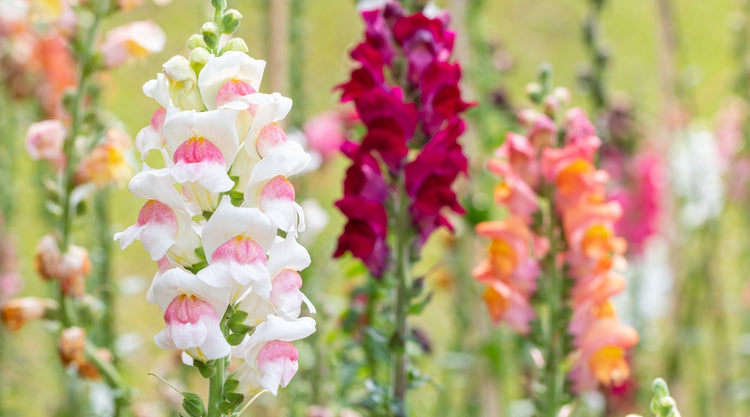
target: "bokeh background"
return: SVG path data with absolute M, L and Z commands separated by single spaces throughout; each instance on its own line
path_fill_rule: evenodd
M 746 416 L 750 411 L 750 295 L 747 291 L 750 219 L 747 201 L 722 201 L 720 214 L 697 226 L 686 226 L 680 219 L 681 197 L 666 193 L 661 234 L 649 245 L 643 258 L 632 263 L 631 288 L 619 301 L 624 319 L 641 331 L 641 343 L 632 358 L 637 402 L 628 405 L 627 411 L 646 412 L 649 382 L 656 376 L 666 377 L 685 416 Z M 694 132 L 715 130 L 717 116 L 737 93 L 735 83 L 748 61 L 737 52 L 745 17 L 740 0 L 608 0 L 601 14 L 601 35 L 610 54 L 604 84 L 611 97 L 629 101 L 638 124 L 639 140 L 661 153 L 668 167 L 676 145 Z M 491 100 L 499 94 L 516 109 L 528 104 L 523 91 L 544 61 L 554 66 L 554 84 L 570 87 L 573 104 L 595 111 L 580 78 L 590 60 L 583 41 L 582 26 L 592 6 L 585 0 L 450 0 L 436 3 L 454 12 L 453 28 L 460 33 L 455 53 L 465 69 L 465 96 L 480 102 L 470 113 L 471 126 L 464 140 L 473 165 L 480 170 L 463 196 L 485 211 L 494 181 L 483 177 L 480 169 L 512 124 L 506 111 Z M 491 326 L 470 271 L 481 255 L 484 243 L 473 238 L 469 224 L 460 224 L 456 238 L 440 232 L 431 241 L 419 266 L 435 299 L 415 321 L 431 343 L 432 351 L 421 360 L 420 368 L 433 379 L 411 394 L 414 416 L 528 416 L 529 403 L 523 397 L 523 366 L 529 359 L 523 344 L 507 328 Z M 329 217 L 324 230 L 307 244 L 314 262 L 305 275 L 304 290 L 319 309 L 317 335 L 299 343 L 301 370 L 292 383 L 275 398 L 265 394 L 246 416 L 305 416 L 309 405 L 351 406 L 357 388 L 343 386 L 347 374 L 346 336 L 338 330 L 349 303 L 350 291 L 365 279 L 355 261 L 330 259 L 344 221 L 332 204 L 340 195 L 346 162 L 336 157 L 297 183 L 298 201 L 314 199 Z M 248 42 L 251 56 L 269 61 L 261 92 L 275 88 L 295 101 L 286 129 L 300 128 L 308 118 L 340 106 L 334 86 L 346 80 L 352 64 L 347 51 L 361 37 L 362 25 L 352 0 L 302 0 L 289 2 L 291 19 L 283 25 L 288 42 L 270 32 L 275 0 L 230 0 L 229 5 L 245 15 L 238 34 Z M 145 292 L 157 267 L 138 243 L 121 252 L 117 247 L 111 251 L 118 296 L 115 308 L 126 381 L 137 389 L 134 401 L 160 415 L 168 415 L 169 391 L 147 372 L 182 380 L 178 356 L 156 348 L 151 338 L 164 326 L 159 308 L 145 302 Z M 164 52 L 116 69 L 103 81 L 106 109 L 120 120 L 131 137 L 147 124 L 157 104 L 142 94 L 141 86 L 158 72 L 170 56 L 185 52 L 185 40 L 199 28 L 211 11 L 208 0 L 174 0 L 164 7 L 149 3 L 108 20 L 105 29 L 133 20 L 152 19 L 168 33 Z M 2 367 L 0 371 L 0 405 L 7 416 L 51 416 L 75 395 L 67 392 L 52 333 L 36 322 L 13 334 L 2 330 Z M 0 186 L 10 189 L 15 209 L 8 221 L 8 230 L 17 245 L 26 296 L 51 292 L 36 276 L 32 259 L 37 242 L 48 231 L 39 169 L 21 149 L 26 127 L 37 119 L 30 103 L 4 101 L 0 116 L 13 131 L 0 139 L 0 148 L 16 142 L 13 178 L 0 178 Z M 111 191 L 109 209 L 116 232 L 134 223 L 142 202 L 124 189 Z M 586 396 L 576 415 L 618 415 L 602 392 Z M 79 221 L 74 239 L 83 244 L 94 241 L 95 225 Z M 198 379 L 186 377 L 187 384 L 199 384 Z M 667 176 L 667 192 L 675 180 Z

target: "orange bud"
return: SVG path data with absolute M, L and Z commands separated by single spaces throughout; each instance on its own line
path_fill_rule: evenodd
M 34 297 L 26 297 L 9 300 L 2 308 L 2 321 L 10 330 L 15 331 L 19 329 L 29 322 L 35 320 L 43 318 L 48 309 L 52 309 L 56 308 L 56 304 L 53 300 Z
M 80 364 L 85 362 L 84 351 L 86 337 L 85 330 L 79 327 L 70 327 L 63 330 L 58 345 L 58 352 L 63 365 L 67 367 L 72 363 Z

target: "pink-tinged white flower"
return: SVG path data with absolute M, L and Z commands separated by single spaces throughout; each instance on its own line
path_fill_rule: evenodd
M 279 386 L 285 387 L 297 371 L 298 352 L 290 342 L 307 337 L 315 331 L 315 323 L 313 319 L 306 317 L 293 320 L 287 320 L 274 316 L 269 316 L 267 320 L 258 325 L 253 332 L 243 344 L 236 349 L 233 355 L 243 358 L 245 362 L 239 367 L 234 376 L 240 381 L 237 391 L 245 394 L 257 392 L 264 388 L 276 396 Z
M 149 125 L 140 130 L 135 139 L 136 148 L 140 154 L 141 160 L 145 160 L 150 150 L 161 150 L 166 153 L 166 139 L 164 135 L 164 124 L 167 114 L 167 109 L 163 107 L 159 107 L 153 114 Z M 166 160 L 169 156 L 163 154 Z
M 261 129 L 255 141 L 257 153 L 261 158 L 253 168 L 245 189 L 246 194 L 253 195 L 255 190 L 266 182 L 278 176 L 290 177 L 303 171 L 310 162 L 310 155 L 297 143 L 287 140 L 286 135 L 282 129 L 274 123 L 269 123 Z M 244 147 L 248 147 L 247 141 Z
M 134 240 L 140 240 L 144 248 L 155 262 L 168 254 L 171 259 L 181 265 L 190 266 L 200 261 L 195 251 L 201 244 L 200 238 L 194 229 L 189 216 L 184 212 L 173 208 L 157 200 L 150 200 L 141 208 L 136 224 L 123 231 L 114 235 L 114 240 L 120 240 L 122 250 L 130 245 Z
M 243 52 L 229 51 L 218 57 L 211 56 L 198 77 L 198 85 L 205 107 L 210 110 L 235 101 L 241 97 L 249 94 L 256 93 L 259 89 L 266 63 L 265 61 L 253 59 Z
M 222 358 L 230 353 L 230 346 L 223 336 L 219 323 L 228 305 L 229 295 L 225 289 L 215 288 L 205 284 L 190 272 L 176 267 L 156 276 L 147 296 L 147 301 L 158 305 L 162 308 L 167 327 L 154 337 L 158 347 L 168 350 L 180 349 L 186 352 L 194 359 L 207 360 Z
M 62 150 L 67 134 L 66 128 L 60 120 L 45 120 L 45 121 L 34 123 L 29 126 L 26 137 L 26 149 L 30 156 L 35 160 L 43 159 L 54 162 L 59 162 L 63 160 Z
M 196 202 L 189 200 L 178 191 L 175 187 L 175 180 L 171 177 L 169 169 L 153 169 L 147 164 L 143 162 L 141 172 L 137 173 L 131 180 L 129 184 L 129 190 L 137 197 L 152 200 L 157 200 L 171 207 L 184 210 L 191 215 L 199 214 L 201 211 Z
M 226 110 L 218 110 L 209 112 L 197 113 L 192 111 L 176 113 L 164 122 L 164 132 L 169 152 L 172 156 L 171 165 L 166 168 L 150 171 L 147 166 L 131 181 L 130 188 L 134 194 L 147 198 L 156 198 L 170 205 L 179 204 L 180 198 L 175 195 L 176 191 L 170 188 L 170 180 L 164 180 L 165 176 L 171 178 L 171 182 L 181 184 L 184 197 L 196 204 L 202 210 L 213 210 L 218 203 L 219 193 L 232 189 L 234 183 L 226 172 L 238 150 L 237 134 L 233 127 L 235 112 Z
M 123 64 L 133 59 L 143 58 L 154 53 L 160 52 L 163 48 L 166 41 L 166 35 L 160 27 L 151 21 L 138 21 L 117 27 L 111 30 L 106 34 L 105 39 L 101 47 L 105 66 L 109 68 L 115 67 Z
M 271 286 L 270 277 L 267 267 L 267 253 L 275 239 L 276 231 L 268 217 L 255 208 L 239 208 L 232 205 L 229 197 L 223 198 L 216 211 L 205 225 L 202 232 L 204 249 L 209 265 L 198 273 L 199 279 L 211 286 L 227 288 L 231 289 L 231 301 L 236 302 L 253 293 L 264 299 L 269 297 Z
M 293 185 L 283 175 L 279 175 L 266 182 L 260 192 L 257 202 L 258 208 L 270 217 L 276 226 L 284 232 L 296 234 L 305 230 L 304 213 L 301 206 L 295 202 L 295 190 Z M 248 201 L 248 195 L 245 200 Z

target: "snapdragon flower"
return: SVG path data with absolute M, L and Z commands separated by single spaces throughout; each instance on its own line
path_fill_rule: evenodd
M 221 50 L 196 40 L 189 59 L 176 55 L 164 64 L 164 72 L 143 86 L 144 93 L 159 104 L 149 124 L 138 135 L 135 143 L 143 161 L 153 152 L 162 156 L 163 167 L 146 166 L 131 180 L 130 189 L 137 196 L 148 199 L 133 226 L 115 236 L 124 248 L 138 239 L 160 267 L 146 299 L 162 308 L 167 327 L 155 337 L 156 344 L 165 349 L 181 349 L 185 363 L 200 367 L 215 366 L 222 379 L 231 355 L 240 361 L 228 377 L 240 381 L 233 390 L 241 396 L 264 389 L 276 394 L 279 386 L 286 386 L 297 370 L 298 353 L 291 342 L 308 336 L 315 331 L 315 320 L 301 316 L 303 303 L 314 313 L 313 306 L 300 290 L 303 281 L 298 272 L 310 264 L 310 256 L 296 239 L 304 229 L 304 212 L 295 199 L 295 190 L 288 178 L 303 171 L 311 157 L 298 145 L 288 140 L 279 124 L 292 108 L 291 100 L 278 93 L 259 93 L 265 62 L 248 57 L 242 43 L 227 43 L 242 50 Z

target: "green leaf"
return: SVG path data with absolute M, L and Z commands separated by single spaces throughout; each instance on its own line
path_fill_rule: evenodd
M 237 333 L 246 334 L 252 329 L 252 326 L 245 325 L 240 322 L 238 323 L 234 323 L 230 322 L 229 325 L 230 331 L 231 329 L 233 333 Z
M 430 291 L 422 300 L 412 304 L 409 306 L 408 313 L 410 315 L 416 315 L 421 313 L 430 302 L 434 293 Z
M 242 343 L 244 339 L 246 334 L 244 333 L 233 333 L 227 336 L 227 342 L 232 346 L 236 346 Z
M 232 392 L 236 390 L 239 385 L 239 381 L 236 379 L 230 377 L 225 380 L 224 387 L 225 399 L 227 395 L 227 394 Z
M 238 324 L 241 324 L 246 320 L 248 316 L 247 312 L 240 310 L 238 310 L 233 313 L 229 319 L 229 323 L 230 329 L 235 329 L 231 326 Z
M 201 361 L 195 360 L 194 365 L 199 371 L 202 376 L 207 379 L 211 377 L 215 372 L 214 361 L 203 362 Z
M 206 415 L 206 412 L 204 404 L 202 400 L 198 395 L 194 393 L 184 392 L 184 399 L 182 404 L 185 411 L 192 417 L 202 417 Z

